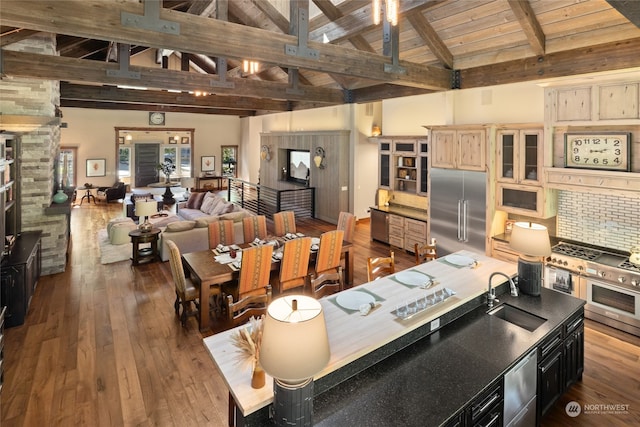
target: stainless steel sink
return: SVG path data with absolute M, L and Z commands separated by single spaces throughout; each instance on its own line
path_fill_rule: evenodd
M 494 316 L 532 332 L 535 330 L 547 320 L 543 318 L 505 303 L 498 306 L 488 311 L 488 314 Z

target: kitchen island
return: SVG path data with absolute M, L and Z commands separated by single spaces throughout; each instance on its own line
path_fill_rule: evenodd
M 455 255 L 476 260 L 476 265 L 457 265 L 442 258 L 378 280 L 343 292 L 351 292 L 362 289 L 374 295 L 381 305 L 365 317 L 354 311 L 349 313 L 337 304 L 335 295 L 321 300 L 326 320 L 332 357 L 326 368 L 315 376 L 316 390 L 314 423 L 318 425 L 397 425 L 439 425 L 454 417 L 469 402 L 559 325 L 581 308 L 582 301 L 552 292 L 544 292 L 541 298 L 519 297 L 514 300 L 513 305 L 525 305 L 527 310 L 543 314 L 547 321 L 533 332 L 521 331 L 519 327 L 486 314 L 485 297 L 489 276 L 497 270 L 513 276 L 516 269 L 514 265 L 466 251 L 461 251 Z M 229 389 L 231 402 L 235 405 L 235 425 L 269 425 L 267 405 L 273 400 L 272 379 L 267 376 L 267 386 L 254 391 L 250 385 L 251 372 L 238 369 L 236 350 L 230 342 L 231 330 L 206 338 L 204 342 Z M 399 320 L 394 313 L 397 305 L 425 293 L 440 292 L 443 287 L 454 291 L 455 295 L 407 320 Z M 407 280 L 407 271 L 426 274 L 437 281 L 437 285 L 425 290 Z M 498 287 L 498 295 L 507 289 L 504 284 Z M 495 279 L 495 286 L 504 281 Z

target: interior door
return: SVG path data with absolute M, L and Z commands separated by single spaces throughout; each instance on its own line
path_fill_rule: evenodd
M 135 144 L 135 187 L 143 187 L 149 185 L 147 184 L 159 182 L 157 166 L 159 162 L 160 144 L 155 144 L 146 143 L 142 144 Z

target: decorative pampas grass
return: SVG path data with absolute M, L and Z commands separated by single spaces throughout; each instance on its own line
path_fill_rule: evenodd
M 263 323 L 264 315 L 257 318 L 252 316 L 250 319 L 248 324 L 243 326 L 242 328 L 231 336 L 233 343 L 237 348 L 238 358 L 238 364 L 252 369 L 256 366 L 258 362 L 263 329 Z

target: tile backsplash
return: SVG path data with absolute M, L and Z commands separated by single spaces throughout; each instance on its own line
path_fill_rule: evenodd
M 557 236 L 568 239 L 628 252 L 632 245 L 640 245 L 640 198 L 634 198 L 615 195 L 591 194 L 573 191 L 558 191 Z

